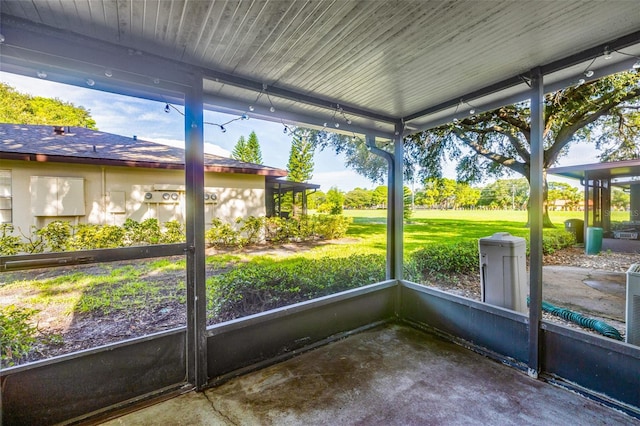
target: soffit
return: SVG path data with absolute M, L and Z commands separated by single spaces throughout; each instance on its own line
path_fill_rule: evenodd
M 185 84 L 182 67 L 161 65 L 160 58 L 199 67 L 208 79 L 204 89 L 209 107 L 239 113 L 265 88 L 270 97 L 261 97 L 257 114 L 266 119 L 308 123 L 322 127 L 325 120 L 341 121 L 343 130 L 393 132 L 394 121 L 405 118 L 410 130 L 437 124 L 473 105 L 480 108 L 527 97 L 526 75 L 533 67 L 555 64 L 560 67 L 549 67 L 545 82 L 552 85 L 572 84 L 589 63 L 602 74 L 617 67 L 623 69 L 640 54 L 638 47 L 640 20 L 636 1 L 415 1 L 411 0 L 385 1 L 350 0 L 302 1 L 267 0 L 257 1 L 135 0 L 68 0 L 61 2 L 4 0 L 1 5 L 4 42 L 0 47 L 3 58 L 0 69 L 34 75 L 37 68 L 53 62 L 49 77 L 76 84 L 69 73 L 92 73 L 99 89 L 153 98 L 178 99 Z M 101 72 L 108 67 L 127 72 L 123 78 L 106 80 Z M 603 47 L 610 43 L 620 50 L 607 63 L 602 57 Z M 118 48 L 127 52 L 120 60 L 108 55 Z M 163 83 L 157 86 L 147 83 L 159 77 Z M 71 42 L 67 54 L 59 45 Z M 82 54 L 73 46 L 84 46 L 86 53 Z M 278 114 L 267 111 L 273 103 Z

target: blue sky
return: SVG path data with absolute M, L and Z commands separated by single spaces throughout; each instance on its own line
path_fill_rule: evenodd
M 89 109 L 100 131 L 131 137 L 135 134 L 138 138 L 183 147 L 184 127 L 182 115 L 172 109 L 170 113 L 164 113 L 165 104 L 146 100 L 118 95 L 97 90 L 60 84 L 42 79 L 25 77 L 0 71 L 0 80 L 21 92 L 39 96 L 55 98 Z M 217 126 L 205 125 L 205 151 L 216 154 L 228 156 L 241 136 L 248 137 L 251 131 L 255 131 L 260 143 L 264 165 L 286 169 L 291 143 L 291 137 L 284 134 L 282 124 L 270 122 L 250 118 L 249 120 L 239 120 L 229 124 L 224 134 Z M 314 172 L 311 181 L 321 185 L 321 190 L 326 191 L 334 185 L 344 191 L 348 191 L 356 187 L 375 188 L 380 183 L 373 183 L 349 170 L 345 169 L 343 159 L 330 152 L 316 152 L 314 159 Z M 223 123 L 238 117 L 206 111 L 203 119 L 208 122 Z M 175 105 L 182 112 L 184 107 Z
M 172 109 L 170 113 L 164 113 L 165 104 L 141 99 L 117 95 L 92 89 L 59 84 L 43 79 L 25 77 L 0 71 L 0 80 L 23 93 L 59 99 L 89 109 L 99 129 L 103 131 L 129 137 L 135 135 L 139 138 L 177 146 L 183 146 L 184 127 L 182 115 Z M 261 146 L 264 165 L 286 169 L 290 150 L 291 138 L 283 133 L 283 125 L 251 118 L 247 120 L 239 120 L 229 124 L 224 134 L 217 126 L 205 125 L 205 151 L 220 155 L 229 156 L 240 136 L 247 138 L 251 131 L 255 131 Z M 373 183 L 344 167 L 344 159 L 331 152 L 316 152 L 314 159 L 315 164 L 312 182 L 321 185 L 321 190 L 325 192 L 334 185 L 346 192 L 356 187 L 373 189 L 381 183 Z M 564 166 L 597 162 L 597 153 L 594 147 L 583 145 L 572 147 L 570 154 L 561 159 L 559 165 Z M 224 114 L 205 111 L 204 121 L 216 123 L 223 123 L 238 117 Z M 449 164 L 442 168 L 446 177 L 455 179 L 454 165 Z M 550 176 L 550 180 L 567 182 L 578 187 L 578 182 Z M 176 105 L 179 110 L 183 110 L 182 106 Z

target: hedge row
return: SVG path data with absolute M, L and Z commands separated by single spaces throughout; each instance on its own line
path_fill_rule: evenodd
M 212 277 L 207 280 L 208 309 L 215 322 L 221 322 L 300 302 L 381 281 L 385 279 L 385 257 L 381 255 L 352 255 L 344 258 L 326 257 L 316 259 L 300 258 L 288 258 L 281 261 L 260 262 L 241 264 L 224 274 Z
M 34 253 L 97 249 L 156 244 L 164 244 L 185 242 L 185 226 L 176 220 L 161 224 L 154 218 L 138 222 L 128 218 L 122 226 L 110 225 L 81 224 L 74 226 L 66 221 L 54 221 L 39 229 L 33 227 L 29 236 L 20 237 L 13 235 L 14 229 L 12 224 L 0 224 L 0 255 L 12 255 L 22 253 Z M 222 247 L 238 247 L 255 244 L 265 239 L 272 242 L 303 241 L 314 239 L 328 239 L 340 238 L 345 235 L 352 218 L 335 215 L 314 215 L 288 219 L 259 217 L 237 218 L 235 226 L 215 218 L 204 235 L 209 246 Z
M 66 221 L 56 220 L 41 228 L 32 227 L 30 235 L 23 235 L 24 239 L 13 235 L 14 227 L 10 224 L 0 224 L 0 255 L 12 255 L 20 253 L 35 253 L 98 249 L 151 244 L 177 243 L 185 240 L 185 230 L 183 225 L 177 221 L 168 221 L 160 225 L 157 219 L 148 219 L 138 222 L 128 218 L 122 226 L 110 225 L 80 224 L 74 225 Z
M 381 255 L 352 255 L 344 258 L 326 257 L 316 259 L 298 258 L 290 258 L 277 262 L 255 262 L 239 265 L 228 272 L 207 280 L 209 310 L 216 322 L 221 322 L 353 288 L 381 281 L 385 278 L 385 257 Z M 415 251 L 408 256 L 404 265 L 404 275 L 407 280 L 420 282 L 424 276 L 435 274 L 442 275 L 454 273 L 479 274 L 479 258 L 478 239 L 446 244 L 432 245 Z M 558 230 L 550 230 L 543 236 L 543 253 L 548 254 L 576 243 L 572 234 Z
M 277 217 L 249 217 L 245 219 L 239 218 L 235 227 L 218 219 L 214 219 L 211 227 L 206 231 L 205 238 L 208 244 L 215 247 L 239 247 L 256 244 L 263 239 L 274 243 L 291 242 L 299 242 L 320 239 L 332 239 L 341 238 L 345 236 L 352 219 L 341 215 L 306 215 L 286 219 Z

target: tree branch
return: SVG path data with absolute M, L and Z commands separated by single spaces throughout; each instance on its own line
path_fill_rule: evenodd
M 464 132 L 455 127 L 452 131 L 461 141 L 475 152 L 485 158 L 486 158 L 525 176 L 525 171 L 524 164 L 519 162 L 513 158 L 488 150 L 483 147 L 475 141 L 465 136 Z
M 640 96 L 640 89 L 636 89 L 629 92 L 620 98 L 609 98 L 606 103 L 602 105 L 586 117 L 584 113 L 578 116 L 580 119 L 569 125 L 560 129 L 556 136 L 555 141 L 545 152 L 544 159 L 544 165 L 547 166 L 554 163 L 561 150 L 570 142 L 576 132 L 580 129 L 594 122 L 601 117 L 609 114 L 622 102 L 636 98 Z

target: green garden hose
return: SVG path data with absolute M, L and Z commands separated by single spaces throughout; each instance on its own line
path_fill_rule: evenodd
M 586 317 L 579 313 L 569 310 L 569 309 L 557 307 L 547 302 L 542 301 L 542 310 L 553 315 L 587 328 L 591 329 L 607 337 L 622 341 L 623 339 L 617 329 L 602 321 Z M 527 297 L 527 304 L 529 304 L 529 297 Z

